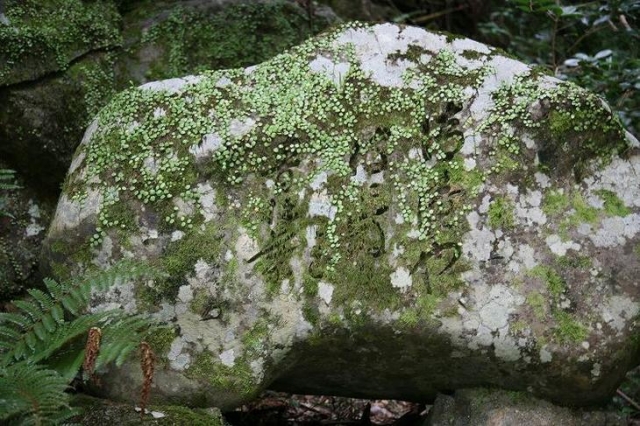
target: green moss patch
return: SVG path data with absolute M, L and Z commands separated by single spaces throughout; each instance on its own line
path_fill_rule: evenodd
M 604 200 L 604 208 L 606 213 L 610 216 L 619 216 L 623 217 L 628 215 L 632 213 L 632 210 L 626 206 L 622 200 L 614 193 L 612 191 L 604 190 L 600 190 L 595 193 L 599 196 Z
M 65 69 L 72 60 L 88 51 L 102 48 L 119 46 L 121 42 L 119 31 L 120 16 L 114 3 L 105 1 L 84 2 L 80 0 L 6 0 L 4 13 L 10 24 L 0 26 L 0 43 L 3 47 L 0 57 L 0 85 L 34 79 L 48 72 Z
M 554 318 L 556 322 L 556 326 L 554 329 L 554 334 L 560 342 L 580 342 L 584 340 L 588 337 L 588 331 L 586 327 L 580 323 L 570 314 L 564 311 L 556 311 L 554 314 Z
M 514 214 L 514 205 L 510 200 L 504 197 L 496 197 L 491 203 L 488 210 L 489 224 L 494 228 L 498 229 L 500 228 L 509 229 L 513 227 L 515 223 Z
M 218 13 L 204 13 L 198 8 L 187 9 L 177 5 L 167 19 L 151 26 L 144 34 L 141 45 L 161 47 L 162 57 L 157 60 L 146 77 L 151 81 L 202 72 L 206 70 L 245 67 L 260 63 L 296 45 L 323 29 L 326 24 L 320 18 L 309 22 L 301 9 L 284 0 L 273 2 L 253 2 L 227 5 Z
M 528 273 L 532 276 L 540 278 L 544 281 L 550 294 L 553 298 L 557 300 L 561 294 L 563 294 L 566 290 L 566 284 L 563 278 L 553 269 L 547 266 L 538 265 L 531 269 Z
M 542 320 L 545 318 L 547 310 L 546 307 L 548 305 L 543 295 L 537 292 L 532 292 L 527 296 L 526 301 L 533 311 L 534 314 L 538 320 Z
M 545 193 L 542 203 L 542 209 L 545 214 L 549 216 L 554 216 L 559 215 L 566 211 L 570 204 L 570 200 L 568 196 L 562 192 L 558 190 L 552 190 Z

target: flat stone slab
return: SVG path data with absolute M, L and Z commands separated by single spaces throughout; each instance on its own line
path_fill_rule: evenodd
M 295 392 L 425 401 L 434 399 L 438 391 L 486 385 L 529 392 L 562 404 L 585 405 L 606 400 L 638 357 L 637 332 L 640 225 L 639 147 L 600 98 L 574 85 L 560 81 L 475 41 L 389 24 L 368 27 L 356 24 L 331 31 L 260 65 L 150 83 L 118 95 L 89 128 L 72 164 L 43 255 L 58 277 L 132 258 L 149 262 L 167 272 L 168 278 L 147 282 L 124 282 L 106 294 L 96 295 L 92 309 L 120 308 L 130 312 L 148 312 L 176 327 L 151 341 L 164 363 L 157 370 L 154 395 L 172 401 L 231 409 L 268 387 Z M 136 365 L 115 371 L 103 380 L 105 392 L 115 397 L 135 399 Z

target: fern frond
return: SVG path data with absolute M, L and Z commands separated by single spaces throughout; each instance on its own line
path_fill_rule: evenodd
M 104 291 L 116 283 L 155 274 L 149 267 L 124 262 L 108 270 L 92 274 L 81 282 L 67 283 L 59 283 L 51 279 L 43 280 L 49 293 L 33 289 L 29 291 L 30 299 L 14 301 L 13 305 L 20 311 L 16 313 L 0 313 L 0 365 L 6 365 L 14 360 L 28 359 L 38 362 L 45 359 L 68 342 L 102 321 L 119 316 L 112 313 L 92 314 L 79 316 L 85 312 L 93 289 Z M 65 311 L 77 319 L 68 325 L 65 321 Z
M 0 370 L 0 399 L 3 403 L 3 410 L 0 410 L 0 419 L 4 422 L 18 422 L 25 425 L 34 424 L 44 425 L 49 424 L 55 424 L 50 420 L 65 412 L 70 413 L 68 397 L 64 392 L 67 387 L 67 383 L 56 371 L 44 369 L 26 362 L 19 362 Z
M 120 318 L 111 318 L 109 322 L 102 327 L 102 339 L 101 350 L 96 362 L 96 369 L 113 362 L 118 366 L 122 365 L 130 353 L 135 350 L 146 335 L 153 322 L 151 318 L 147 316 L 139 315 L 132 316 L 128 315 L 121 315 Z
M 15 171 L 8 169 L 0 169 L 0 190 L 16 189 L 21 187 L 14 183 L 15 176 Z
M 29 298 L 12 302 L 18 312 L 0 312 L 0 424 L 40 425 L 59 424 L 76 413 L 69 409 L 65 390 L 67 383 L 75 376 L 83 362 L 84 354 L 81 343 L 88 330 L 95 326 L 103 330 L 104 335 L 95 368 L 112 362 L 121 365 L 124 360 L 139 344 L 153 322 L 149 318 L 140 315 L 132 316 L 118 310 L 93 313 L 86 313 L 92 290 L 105 291 L 114 284 L 142 277 L 156 275 L 149 267 L 126 263 L 92 275 L 85 279 L 67 283 L 59 283 L 51 278 L 44 281 L 47 292 L 36 289 L 29 290 Z M 55 370 L 42 368 L 45 363 L 55 368 Z

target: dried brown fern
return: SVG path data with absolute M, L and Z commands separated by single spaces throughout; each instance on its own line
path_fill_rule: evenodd
M 95 382 L 96 378 L 94 372 L 96 362 L 100 349 L 102 333 L 101 329 L 98 327 L 93 327 L 89 329 L 87 341 L 85 347 L 85 354 L 82 368 L 85 375 Z
M 149 399 L 153 378 L 155 362 L 155 356 L 149 344 L 143 341 L 140 345 L 141 353 L 141 367 L 143 374 L 143 382 L 140 397 L 141 418 L 145 413 L 147 404 Z

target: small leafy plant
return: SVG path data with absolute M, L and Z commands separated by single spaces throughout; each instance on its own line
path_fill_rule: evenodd
M 38 425 L 58 424 L 78 414 L 69 404 L 69 398 L 65 391 L 82 366 L 85 379 L 92 378 L 94 370 L 113 362 L 118 366 L 144 341 L 144 337 L 155 325 L 147 316 L 127 314 L 120 310 L 88 313 L 87 308 L 93 290 L 104 291 L 116 283 L 155 274 L 148 268 L 138 265 L 123 263 L 75 282 L 59 283 L 51 279 L 44 279 L 46 292 L 38 289 L 27 290 L 30 297 L 12 302 L 15 309 L 11 312 L 0 312 L 0 424 Z M 145 373 L 145 382 L 152 380 L 148 375 L 153 369 L 147 365 Z M 146 352 L 147 364 L 153 356 Z
M 21 188 L 15 183 L 15 176 L 14 178 L 15 171 L 7 169 L 0 168 L 0 218 L 5 217 L 12 217 L 12 215 L 6 211 L 6 196 L 4 191 L 9 190 Z

